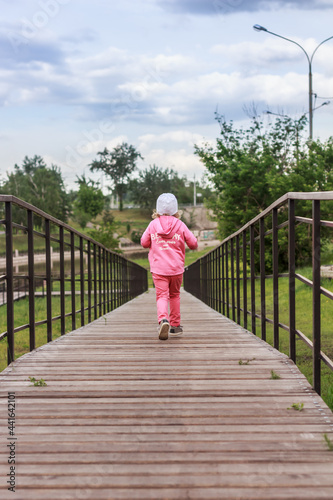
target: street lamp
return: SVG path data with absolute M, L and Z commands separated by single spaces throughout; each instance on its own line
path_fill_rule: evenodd
M 269 110 L 264 110 L 263 113 L 266 114 L 274 115 L 282 117 L 290 118 L 289 115 L 282 114 L 273 112 Z M 312 111 L 314 111 L 324 106 L 329 105 L 331 101 L 330 102 L 329 100 L 324 102 L 318 106 L 312 109 Z M 305 112 L 300 118 L 303 118 L 309 112 Z
M 298 46 L 304 53 L 307 59 L 309 67 L 309 138 L 312 139 L 313 135 L 313 110 L 314 112 L 312 98 L 313 94 L 312 89 L 312 63 L 314 55 L 320 46 L 327 41 L 333 38 L 333 36 L 328 37 L 324 40 L 316 47 L 311 56 L 309 56 L 305 49 L 301 45 L 295 41 L 275 33 L 268 30 L 264 27 L 260 25 L 256 24 L 252 27 L 256 31 L 263 31 L 283 39 L 292 43 Z

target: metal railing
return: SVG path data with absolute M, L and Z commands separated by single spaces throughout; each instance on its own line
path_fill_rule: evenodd
M 261 338 L 266 341 L 266 325 L 271 323 L 273 330 L 273 346 L 279 350 L 280 344 L 279 333 L 281 328 L 289 333 L 289 357 L 296 363 L 296 337 L 300 338 L 312 351 L 313 375 L 313 387 L 319 395 L 321 390 L 321 360 L 333 371 L 333 362 L 321 349 L 321 295 L 333 300 L 333 293 L 321 286 L 321 228 L 328 232 L 333 226 L 333 221 L 321 220 L 321 203 L 333 201 L 333 192 L 303 193 L 290 192 L 283 196 L 236 232 L 222 241 L 221 245 L 217 247 L 185 269 L 184 278 L 184 288 L 214 309 L 255 333 L 259 322 Z M 296 327 L 296 279 L 312 288 L 312 340 Z M 312 257 L 312 280 L 296 272 L 297 253 L 303 250 L 297 242 L 297 232 L 299 227 L 306 225 L 309 230 L 308 237 L 312 239 L 311 253 Z M 281 279 L 288 279 L 289 324 L 281 323 L 279 316 L 279 283 Z M 284 241 L 287 246 L 288 273 L 279 272 L 279 250 Z M 312 202 L 312 217 L 297 216 L 295 205 L 299 203 L 301 209 L 308 202 Z M 273 317 L 269 317 L 266 310 L 267 296 L 266 284 L 268 279 L 272 279 L 270 307 Z M 267 257 L 271 259 L 270 274 L 266 273 Z M 260 307 L 256 309 L 256 297 L 260 302 Z
M 0 236 L 0 243 L 5 246 L 6 257 L 4 270 L 0 271 L 0 283 L 3 301 L 1 307 L 6 307 L 5 324 L 0 325 L 0 340 L 7 338 L 7 363 L 11 363 L 15 358 L 15 334 L 24 330 L 29 330 L 29 347 L 31 352 L 36 346 L 36 328 L 46 324 L 47 343 L 52 340 L 53 323 L 59 320 L 61 336 L 66 333 L 94 320 L 148 290 L 147 270 L 117 253 L 109 250 L 101 244 L 33 206 L 13 196 L 0 194 L 0 225 L 6 230 Z M 14 266 L 14 247 L 17 236 L 25 233 L 25 242 L 28 252 L 26 266 L 23 272 Z M 14 310 L 14 303 L 22 287 L 27 295 L 28 323 L 18 325 Z M 34 246 L 37 238 L 42 239 L 45 250 L 45 258 L 42 264 L 35 262 Z M 45 318 L 36 321 L 36 299 L 45 301 Z M 54 270 L 51 255 L 51 244 L 60 253 L 58 269 Z M 59 301 L 57 308 L 59 314 L 53 315 L 55 296 Z M 18 210 L 20 215 L 16 220 L 26 219 L 26 225 L 14 221 Z M 65 323 L 69 317 L 70 329 Z M 68 255 L 68 249 L 70 258 L 65 260 Z

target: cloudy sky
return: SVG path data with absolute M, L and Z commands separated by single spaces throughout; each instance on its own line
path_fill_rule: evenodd
M 293 44 L 266 33 L 253 31 L 253 24 L 259 24 L 302 45 L 310 56 L 319 43 L 333 35 L 333 0 L 30 0 L 0 0 L 1 11 L 0 30 L 0 98 L 1 102 L 0 157 L 0 179 L 26 156 L 41 155 L 50 166 L 52 162 L 61 167 L 67 187 L 72 188 L 77 175 L 90 174 L 88 165 L 104 147 L 112 148 L 123 141 L 133 144 L 145 158 L 138 165 L 142 169 L 154 163 L 163 168 L 170 167 L 191 178 L 202 176 L 203 168 L 194 153 L 194 144 L 204 141 L 214 141 L 219 131 L 214 115 L 215 110 L 240 126 L 250 122 L 243 108 L 255 104 L 259 113 L 267 109 L 297 118 L 308 111 L 308 63 L 302 50 Z M 333 38 L 319 48 L 313 59 L 313 90 L 317 94 L 316 107 L 331 98 L 331 104 L 314 112 L 314 137 L 324 140 L 333 134 Z M 263 114 L 265 121 L 273 118 Z

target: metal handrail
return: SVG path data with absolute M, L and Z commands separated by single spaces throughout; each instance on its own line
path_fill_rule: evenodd
M 6 304 L 7 310 L 5 331 L 0 331 L 0 340 L 7 338 L 8 347 L 7 361 L 9 365 L 15 358 L 15 333 L 29 328 L 29 348 L 31 352 L 36 346 L 36 326 L 46 324 L 47 342 L 52 341 L 52 324 L 59 320 L 61 336 L 66 333 L 66 318 L 71 317 L 71 329 L 75 330 L 79 326 L 92 321 L 130 300 L 148 289 L 147 270 L 104 246 L 88 236 L 81 233 L 67 224 L 53 217 L 30 204 L 10 195 L 0 195 L 0 211 L 3 207 L 4 217 L 0 221 L 0 226 L 5 225 L 6 249 L 6 271 L 0 278 L 5 284 Z M 28 271 L 23 275 L 15 271 L 14 265 L 13 246 L 14 238 L 13 229 L 27 234 L 28 260 Z M 18 281 L 24 279 L 29 311 L 29 323 L 14 327 L 14 294 Z M 45 272 L 37 275 L 34 259 L 34 237 L 45 239 Z M 45 282 L 46 318 L 36 322 L 36 296 L 37 280 L 42 280 L 43 288 Z M 51 251 L 51 242 L 59 246 L 60 260 L 59 275 L 55 276 L 52 272 Z M 59 282 L 60 314 L 53 316 L 53 307 L 52 300 L 54 282 Z M 18 224 L 13 220 L 13 204 L 26 211 L 26 226 Z M 70 252 L 70 272 L 67 278 L 65 274 L 65 246 Z M 34 227 L 35 215 L 41 220 L 43 229 L 37 231 Z M 66 307 L 65 296 L 70 291 L 70 310 Z M 51 234 L 51 226 L 58 230 L 58 235 Z M 79 252 L 79 267 L 75 263 L 76 253 Z M 79 294 L 80 306 L 77 310 L 76 298 Z M 70 286 L 66 291 L 66 284 Z
M 279 329 L 281 328 L 289 333 L 289 356 L 296 364 L 296 335 L 312 349 L 313 371 L 313 387 L 319 395 L 321 390 L 321 365 L 322 361 L 333 371 L 333 362 L 321 349 L 321 295 L 333 300 L 333 293 L 320 286 L 320 254 L 321 244 L 320 227 L 333 228 L 333 222 L 320 219 L 320 203 L 324 201 L 333 201 L 333 191 L 327 192 L 290 192 L 281 197 L 241 228 L 223 240 L 221 244 L 185 269 L 184 280 L 184 288 L 216 310 L 256 334 L 257 320 L 260 319 L 260 332 L 262 340 L 266 340 L 266 323 L 273 325 L 273 346 L 279 350 Z M 313 336 L 312 341 L 296 327 L 296 296 L 295 289 L 296 279 L 312 288 Z M 300 224 L 306 224 L 312 227 L 312 281 L 296 272 L 296 227 Z M 289 325 L 282 324 L 279 319 L 279 280 L 282 276 L 289 279 Z M 279 231 L 284 227 L 288 232 L 288 273 L 280 273 L 278 260 L 279 244 Z M 266 279 L 273 279 L 273 318 L 268 317 L 266 311 Z M 312 201 L 312 218 L 296 216 L 295 205 L 297 201 Z M 271 241 L 271 249 L 273 274 L 266 274 L 265 263 L 267 248 L 266 238 L 269 234 Z M 260 314 L 256 309 L 256 294 L 255 283 L 257 279 L 260 283 Z M 283 208 L 288 216 L 285 222 L 278 224 L 278 212 Z M 269 216 L 271 220 L 269 231 L 265 229 L 265 220 Z M 259 274 L 255 272 L 255 260 L 257 256 L 259 263 Z M 250 308 L 248 308 L 248 294 L 250 298 Z M 256 242 L 260 243 L 256 251 Z M 258 234 L 255 238 L 255 229 Z

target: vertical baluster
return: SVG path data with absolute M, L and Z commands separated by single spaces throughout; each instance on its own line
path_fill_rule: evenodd
M 255 302 L 256 304 L 255 297 L 255 252 L 254 231 L 254 227 L 252 224 L 250 227 L 250 272 L 251 294 L 251 322 L 252 334 L 256 334 L 256 313 Z
M 272 215 L 272 249 L 273 253 L 272 257 L 273 263 L 273 329 L 274 347 L 279 350 L 279 295 L 278 266 L 278 213 L 277 208 L 274 208 Z
M 52 286 L 51 265 L 51 252 L 50 247 L 51 249 L 50 230 L 50 221 L 47 219 L 45 219 L 45 243 L 46 265 L 46 292 L 47 314 L 47 340 L 48 342 L 52 341 Z
M 289 199 L 288 206 L 289 204 L 289 222 L 288 227 L 289 231 L 288 246 L 289 274 L 289 345 L 289 355 L 292 360 L 296 363 L 296 333 L 295 331 L 296 327 L 295 304 L 296 303 L 295 298 L 295 202 L 293 199 Z
M 221 291 L 222 287 L 221 286 L 221 244 L 218 248 L 217 259 L 217 274 L 218 286 L 217 290 L 218 304 L 218 312 L 221 313 L 222 311 L 222 306 L 221 301 L 222 303 Z
M 14 277 L 13 254 L 12 210 L 12 202 L 5 202 L 5 214 L 6 236 L 6 277 L 7 299 L 7 340 L 8 344 L 7 353 L 7 363 L 9 364 L 14 361 L 15 357 L 14 336 Z
M 61 225 L 59 228 L 59 240 L 60 262 L 60 312 L 61 320 L 60 318 L 61 325 L 60 330 L 61 328 L 61 335 L 64 335 L 66 330 L 65 323 L 66 318 L 65 315 L 65 270 L 64 247 L 64 230 Z
M 103 314 L 106 314 L 106 302 L 107 298 L 106 287 L 106 252 L 105 248 L 102 249 L 103 261 Z
M 110 253 L 109 250 L 106 254 L 106 278 L 107 296 L 107 312 L 111 311 L 110 310 L 110 284 L 109 269 L 109 265 Z
M 114 254 L 113 252 L 110 256 L 111 260 L 110 265 L 110 283 L 111 291 L 110 289 L 111 301 L 111 310 L 114 310 L 114 302 L 115 298 L 114 287 L 114 275 L 115 277 L 114 270 Z
M 247 232 L 245 229 L 242 234 L 243 234 L 243 239 L 242 243 L 243 251 L 242 249 L 243 257 L 243 312 L 244 328 L 247 329 L 247 315 L 248 317 L 247 310 L 248 306 L 247 305 Z
M 30 209 L 27 212 L 28 244 L 28 276 L 29 298 L 29 347 L 31 352 L 36 347 L 35 340 L 35 284 L 34 261 L 34 243 L 33 220 L 33 213 Z
M 320 262 L 321 258 L 320 239 L 320 201 L 315 199 L 312 203 L 312 209 L 313 213 L 312 218 L 312 259 L 313 281 L 313 388 L 319 395 L 321 392 L 321 359 L 320 355 L 321 345 L 321 301 L 320 278 Z
M 225 279 L 225 244 L 222 244 L 222 264 L 221 262 L 222 270 L 222 312 L 224 316 L 226 314 L 225 307 L 226 288 Z
M 225 245 L 225 280 L 226 286 L 225 284 L 226 296 L 226 314 L 228 318 L 230 317 L 229 302 L 229 267 L 228 242 L 226 242 Z
M 84 264 L 84 256 L 83 239 L 84 238 L 80 237 L 80 244 L 79 248 L 80 256 L 80 310 L 81 322 L 81 326 L 84 326 L 85 322 L 85 285 Z
M 92 281 L 91 260 L 91 242 L 92 241 L 88 240 L 87 245 L 87 275 L 88 302 L 88 322 L 90 323 L 92 320 L 91 310 L 92 306 L 91 296 L 92 292 Z
M 76 289 L 76 283 L 75 278 L 76 280 L 75 271 L 75 236 L 73 232 L 71 231 L 70 236 L 71 244 L 70 248 L 71 250 L 71 298 L 72 320 L 72 330 L 76 330 L 76 292 L 75 287 Z
M 232 314 L 232 320 L 235 321 L 235 286 L 234 265 L 234 239 L 232 238 L 230 242 L 230 261 L 231 267 L 230 271 L 231 275 L 231 294 Z
M 241 321 L 240 318 L 240 250 L 239 239 L 239 235 L 237 235 L 236 238 L 236 304 L 237 318 L 236 320 L 239 325 Z
M 93 247 L 94 267 L 94 318 L 96 321 L 97 317 L 97 256 L 96 245 L 97 244 L 93 243 Z
M 259 223 L 259 227 L 260 239 L 259 237 L 260 245 L 260 286 L 261 308 L 261 338 L 266 341 L 266 303 L 265 278 L 266 280 L 265 273 L 265 222 L 263 217 L 261 217 Z
M 102 316 L 102 265 L 101 248 L 102 247 L 98 246 L 98 275 L 99 295 L 99 300 L 98 302 L 99 306 L 98 313 L 99 317 Z

